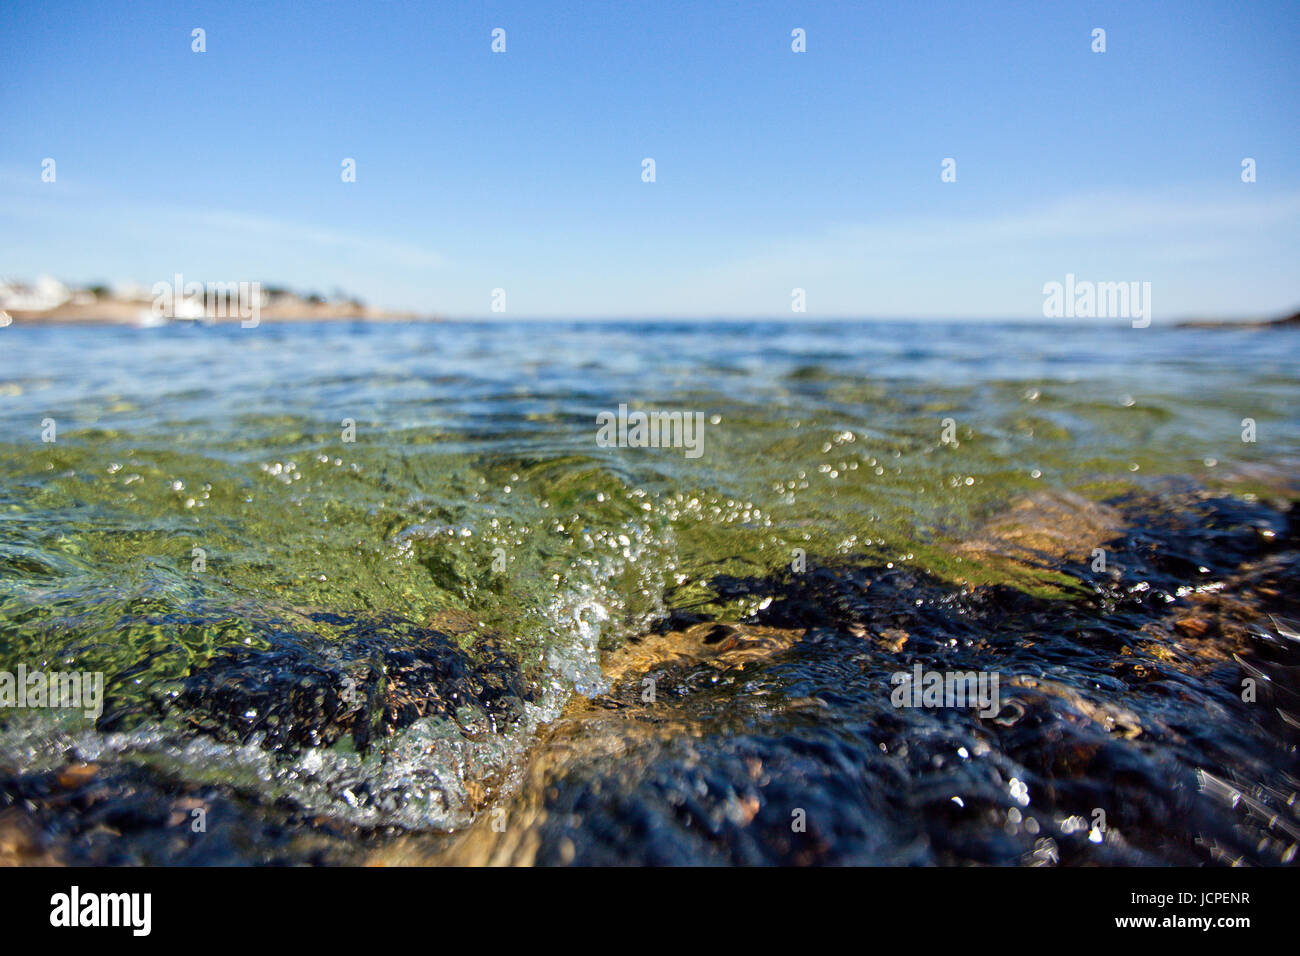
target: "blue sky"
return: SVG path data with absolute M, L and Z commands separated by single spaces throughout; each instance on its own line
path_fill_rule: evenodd
M 488 315 L 493 288 L 505 288 L 508 316 L 791 316 L 791 289 L 806 289 L 808 317 L 1030 317 L 1041 314 L 1043 283 L 1065 278 L 1151 281 L 1155 317 L 1263 315 L 1300 306 L 1300 4 L 1292 0 L 1246 3 L 668 3 L 67 3 L 8 0 L 0 10 L 0 276 L 29 279 L 44 271 L 70 281 L 257 280 L 324 292 L 340 287 L 378 304 L 460 316 Z M 1241 182 L 1242 158 L 1256 159 L 1258 182 Z M 506 29 L 507 53 L 490 52 L 494 27 Z M 344 157 L 357 160 L 357 183 L 340 181 Z M 56 159 L 57 182 L 41 183 L 41 160 Z M 943 158 L 956 159 L 957 182 L 940 182 Z M 192 28 L 205 29 L 207 53 L 191 52 Z M 807 53 L 791 52 L 793 28 L 806 30 Z M 655 159 L 657 182 L 641 182 L 642 158 Z M 1106 29 L 1106 53 L 1091 52 L 1091 31 Z

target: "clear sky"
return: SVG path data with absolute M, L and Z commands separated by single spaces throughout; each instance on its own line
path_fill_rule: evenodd
M 81 3 L 4 0 L 0 15 L 0 276 L 29 279 L 46 272 L 70 281 L 257 280 L 327 293 L 339 287 L 377 304 L 462 316 L 489 315 L 493 288 L 505 288 L 508 316 L 791 316 L 791 289 L 806 289 L 808 317 L 1041 317 L 1044 283 L 1065 278 L 1151 281 L 1154 317 L 1264 315 L 1300 306 L 1300 4 L 1295 0 L 1083 3 L 597 2 Z M 1242 158 L 1256 160 L 1257 182 L 1241 182 Z M 206 53 L 191 52 L 193 28 L 206 30 Z M 941 183 L 941 162 L 956 159 L 956 182 Z M 805 29 L 807 53 L 791 51 L 793 28 Z M 357 182 L 341 181 L 343 159 L 356 159 Z M 490 51 L 495 27 L 506 30 L 506 53 Z M 41 182 L 42 159 L 55 159 L 56 182 Z M 1106 53 L 1091 52 L 1096 27 L 1106 29 Z M 641 181 L 645 157 L 656 160 L 656 182 Z

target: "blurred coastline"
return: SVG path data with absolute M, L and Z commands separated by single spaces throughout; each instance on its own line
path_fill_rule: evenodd
M 45 275 L 30 283 L 0 278 L 0 324 L 94 324 L 148 326 L 175 321 L 240 321 L 241 315 L 235 305 L 236 289 L 220 295 L 176 296 L 174 304 L 170 291 L 161 301 L 154 288 L 135 283 L 79 287 Z M 387 309 L 368 304 L 340 290 L 330 294 L 302 293 L 272 284 L 252 283 L 256 291 L 258 320 L 271 322 L 349 320 L 386 321 L 438 320 L 439 316 Z

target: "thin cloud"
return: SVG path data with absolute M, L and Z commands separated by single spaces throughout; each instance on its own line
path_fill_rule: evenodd
M 277 242 L 305 242 L 329 248 L 348 250 L 382 258 L 398 265 L 413 268 L 444 268 L 449 262 L 441 253 L 420 246 L 293 223 L 280 220 L 222 211 L 186 212 L 185 216 L 189 221 L 201 224 L 212 230 L 228 231 L 232 237 L 245 241 L 251 235 Z

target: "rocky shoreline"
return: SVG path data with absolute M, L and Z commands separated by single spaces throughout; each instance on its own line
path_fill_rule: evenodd
M 1300 613 L 1292 587 L 1300 562 L 1300 524 L 1292 504 L 1221 497 L 1193 489 L 1097 505 L 1072 495 L 1017 502 L 958 549 L 1053 569 L 1076 580 L 1084 596 L 1069 600 L 1040 598 L 1006 585 L 953 586 L 914 568 L 839 564 L 719 586 L 773 597 L 749 621 L 721 622 L 674 611 L 658 629 L 606 654 L 607 692 L 572 699 L 562 715 L 539 728 L 524 768 L 486 780 L 468 768 L 459 797 L 473 816 L 471 827 L 366 827 L 236 782 L 197 782 L 146 762 L 69 752 L 64 766 L 41 772 L 0 771 L 0 863 L 743 864 L 1284 864 L 1294 862 L 1300 823 L 1285 787 L 1300 723 L 1300 642 L 1288 621 Z M 447 633 L 395 619 L 346 619 L 325 615 L 352 635 L 325 658 L 285 635 L 272 646 L 217 657 L 174 688 L 153 695 L 159 711 L 196 735 L 265 750 L 281 762 L 348 736 L 358 751 L 380 753 L 423 717 L 442 717 L 463 740 L 490 740 L 514 727 L 532 696 L 528 675 L 491 640 L 466 652 Z M 889 708 L 889 673 L 917 665 L 1001 672 L 1006 692 L 997 716 Z M 1123 564 L 1098 572 L 1076 556 L 1101 544 Z M 100 730 L 117 733 L 127 715 L 109 709 Z M 199 809 L 212 824 L 199 835 L 187 826 Z M 351 799 L 384 799 L 359 780 Z M 1245 680 L 1258 682 L 1259 699 L 1242 700 Z
M 1283 317 L 1272 319 L 1244 320 L 1188 320 L 1178 323 L 1176 327 L 1186 329 L 1240 329 L 1259 330 L 1300 327 L 1300 312 Z

